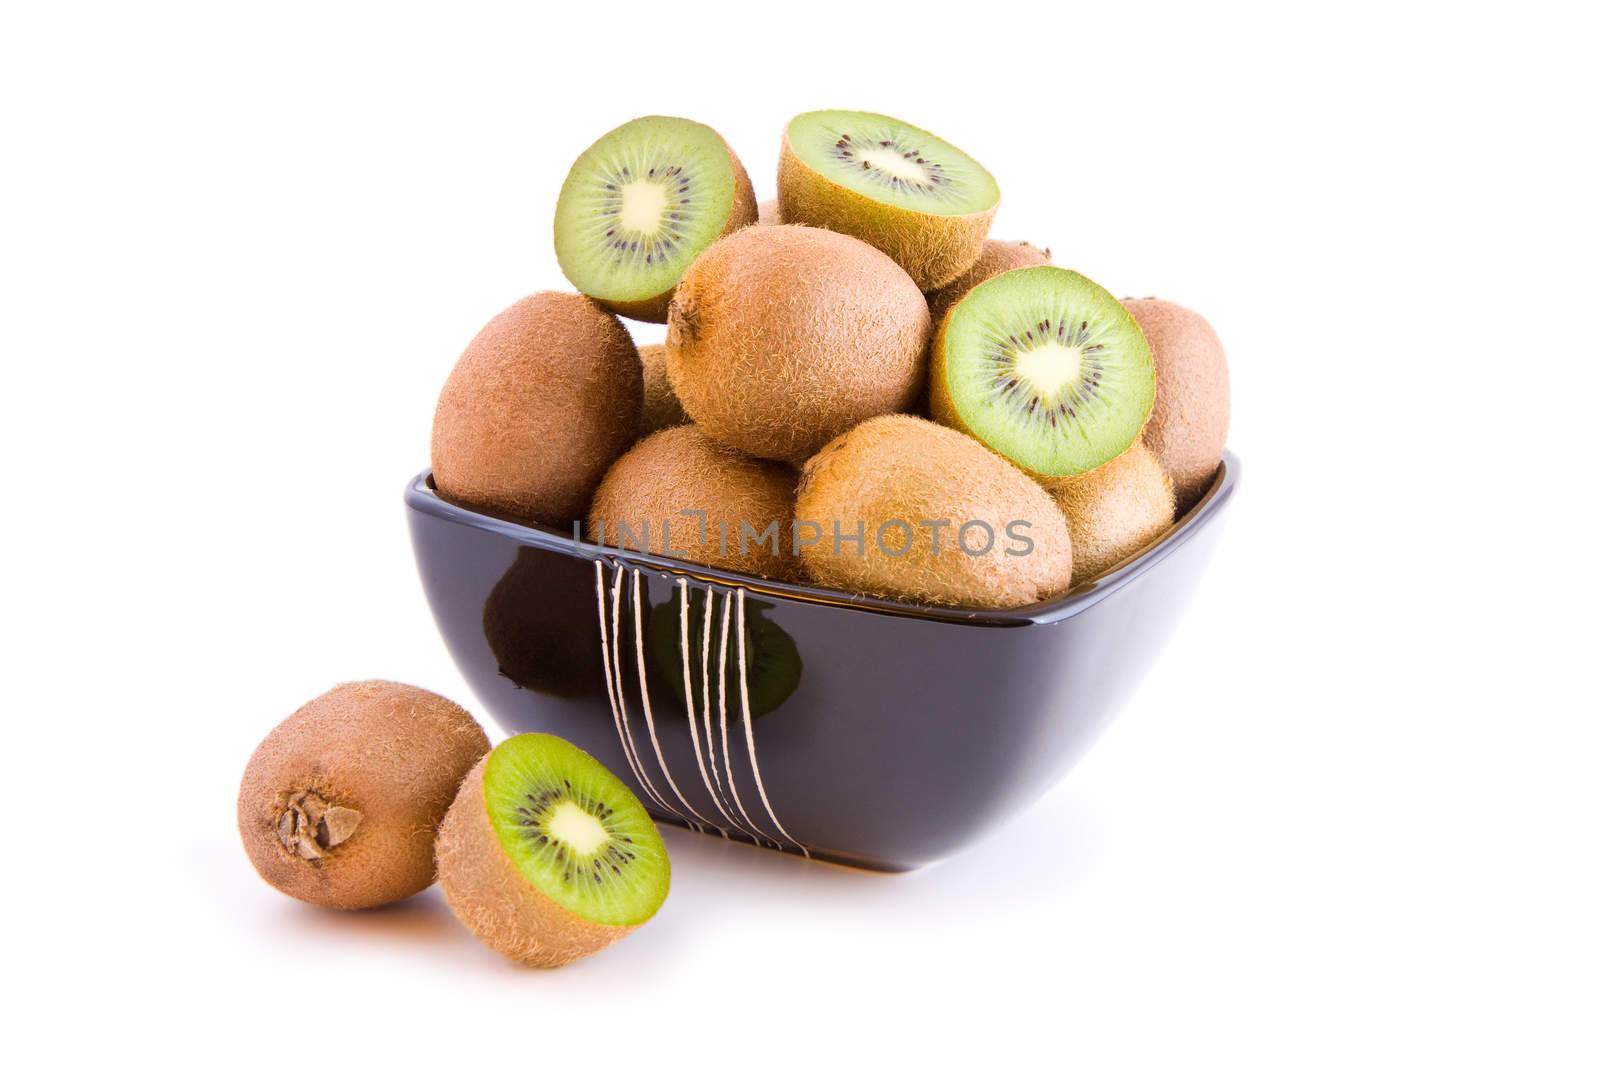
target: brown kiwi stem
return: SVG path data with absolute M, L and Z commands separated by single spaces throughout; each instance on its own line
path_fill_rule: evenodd
M 287 797 L 278 811 L 275 821 L 279 840 L 289 854 L 313 863 L 326 858 L 330 851 L 349 839 L 363 819 L 362 812 L 352 808 L 331 804 L 315 791 L 307 788 Z

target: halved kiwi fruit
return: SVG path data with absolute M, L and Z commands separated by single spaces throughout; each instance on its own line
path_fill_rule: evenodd
M 1052 261 L 1049 249 L 1040 249 L 1026 242 L 986 240 L 977 261 L 957 278 L 942 288 L 926 294 L 933 323 L 937 325 L 948 311 L 978 284 L 1007 271 L 1026 267 L 1047 265 Z
M 450 908 L 481 939 L 505 956 L 534 966 L 555 967 L 586 956 L 622 938 L 653 916 L 667 897 L 671 869 L 664 844 L 648 813 L 623 783 L 590 755 L 553 734 L 522 734 L 502 742 L 469 773 L 440 828 L 437 851 L 439 878 Z
M 937 421 L 964 431 L 1035 476 L 1064 477 L 1086 472 L 1121 454 L 1139 435 L 1155 402 L 1156 380 L 1150 350 L 1136 321 L 1110 293 L 1081 274 L 1049 265 L 1008 271 L 979 284 L 949 311 L 936 333 L 930 366 L 930 407 Z
M 815 111 L 796 116 L 786 128 L 779 166 L 779 202 L 783 222 L 817 226 L 852 235 L 877 247 L 899 263 L 925 292 L 944 286 L 968 269 L 977 259 L 999 201 L 999 188 L 992 176 L 970 156 L 926 131 L 884 115 L 849 111 Z
M 608 132 L 581 155 L 570 171 L 560 193 L 554 224 L 556 254 L 563 271 L 576 288 L 623 315 L 645 321 L 664 322 L 673 289 L 689 264 L 719 236 L 757 220 L 754 190 L 741 164 L 720 136 L 708 126 L 682 118 L 652 116 L 636 119 Z
M 764 615 L 772 606 L 747 598 L 745 641 L 746 684 L 752 718 L 772 713 L 794 693 L 800 682 L 802 661 L 792 636 Z M 662 677 L 684 707 L 690 707 L 683 680 L 682 597 L 675 588 L 669 601 L 653 610 L 649 639 L 655 676 Z M 690 591 L 688 638 L 692 684 L 699 707 L 719 691 L 712 679 L 712 694 L 704 693 L 699 671 L 705 637 L 706 593 Z M 720 662 L 721 612 L 732 608 L 714 608 L 708 669 L 713 680 Z M 730 650 L 720 692 L 731 694 L 739 693 L 737 650 Z M 729 700 L 729 708 L 738 708 L 736 695 Z

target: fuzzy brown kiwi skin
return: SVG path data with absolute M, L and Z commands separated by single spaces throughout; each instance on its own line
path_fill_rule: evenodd
M 1157 387 L 1155 403 L 1141 437 L 1172 478 L 1180 514 L 1187 511 L 1206 493 L 1213 481 L 1227 440 L 1230 417 L 1230 390 L 1228 366 L 1222 345 L 1212 326 L 1198 313 L 1168 301 L 1147 297 L 1122 301 L 1145 335 L 1156 369 Z
M 802 572 L 791 546 L 794 492 L 797 476 L 789 465 L 754 459 L 719 444 L 693 424 L 665 429 L 640 442 L 613 465 L 597 490 L 589 514 L 590 536 L 603 528 L 607 544 L 620 545 L 620 523 L 625 521 L 636 539 L 648 529 L 651 551 L 661 552 L 661 523 L 668 521 L 671 556 L 714 567 L 786 581 L 797 580 Z M 780 533 L 776 556 L 769 545 L 748 544 L 748 552 L 741 553 L 738 540 L 741 520 L 759 533 L 776 521 Z M 683 510 L 704 511 L 706 527 L 703 544 L 698 517 L 682 515 Z M 726 523 L 728 549 L 723 554 L 719 523 Z
M 643 371 L 644 399 L 640 433 L 641 437 L 669 427 L 683 425 L 690 421 L 672 389 L 666 366 L 665 346 L 660 344 L 640 345 L 638 349 Z
M 986 240 L 977 261 L 960 276 L 944 287 L 927 294 L 932 321 L 936 326 L 943 321 L 945 314 L 969 292 L 979 284 L 1008 270 L 1051 264 L 1050 249 L 1040 249 L 1026 242 Z
M 682 278 L 669 317 L 666 345 L 669 379 L 683 407 L 696 424 L 723 444 L 760 458 L 799 463 L 852 425 L 876 415 L 907 410 L 916 404 L 922 388 L 930 323 L 925 301 L 914 283 L 888 256 L 859 240 L 823 229 L 787 225 L 747 228 L 722 239 L 699 257 Z
M 804 163 L 793 150 L 786 129 L 779 162 L 778 185 L 780 211 L 784 222 L 821 227 L 855 237 L 883 251 L 904 268 L 924 293 L 948 285 L 976 263 L 999 203 L 987 211 L 956 216 L 939 216 L 884 203 L 851 190 Z
M 278 890 L 305 902 L 338 909 L 362 909 L 388 904 L 418 892 L 434 882 L 433 837 L 465 774 L 490 748 L 483 730 L 461 707 L 431 692 L 393 682 L 369 681 L 341 685 L 308 703 L 275 728 L 256 749 L 243 775 L 237 802 L 237 825 L 247 854 L 260 876 Z M 333 813 L 326 823 L 316 818 L 321 813 Z
M 597 952 L 633 932 L 638 926 L 613 926 L 595 923 L 575 914 L 530 885 L 504 849 L 490 819 L 484 785 L 487 754 L 468 773 L 440 826 L 436 851 L 439 879 L 448 905 L 459 920 L 483 942 L 510 959 L 533 967 L 556 968 Z
M 800 551 L 809 574 L 822 585 L 858 593 L 962 607 L 1005 609 L 1025 606 L 1065 592 L 1071 584 L 1073 548 L 1066 520 L 1044 489 L 1011 464 L 960 432 L 912 416 L 890 415 L 866 421 L 831 443 L 807 463 L 798 486 L 796 521 L 818 523 L 825 536 Z M 969 555 L 956 546 L 958 527 L 971 520 L 983 520 L 995 531 L 995 546 L 985 555 Z M 875 535 L 881 524 L 893 519 L 911 525 L 912 547 L 899 557 L 879 550 Z M 847 534 L 864 522 L 867 540 L 863 554 L 848 546 L 836 553 L 830 536 L 836 520 Z M 1034 543 L 1031 553 L 1007 556 L 1008 524 L 1018 520 L 1030 524 L 1024 532 Z M 933 551 L 933 531 L 920 522 L 950 521 L 941 534 L 938 554 Z M 904 532 L 892 528 L 885 535 L 891 550 L 900 548 Z
M 744 167 L 730 146 L 723 140 L 724 147 L 727 151 L 734 178 L 734 195 L 727 222 L 719 238 L 745 226 L 755 224 L 758 219 L 758 208 L 752 184 Z M 639 321 L 665 324 L 675 288 L 658 295 L 641 301 L 600 300 L 601 303 L 617 314 Z
M 643 402 L 642 366 L 632 339 L 617 318 L 591 299 L 572 293 L 544 292 L 523 299 L 493 318 L 466 347 L 441 391 L 434 418 L 431 449 L 434 482 L 441 494 L 454 502 L 562 527 L 585 515 L 591 494 L 608 466 L 636 438 Z
M 1045 485 L 1067 518 L 1073 545 L 1073 582 L 1074 586 L 1107 571 L 1139 551 L 1171 526 L 1176 513 L 1172 481 L 1143 442 L 1135 441 L 1122 455 L 1082 475 L 1048 481 Z

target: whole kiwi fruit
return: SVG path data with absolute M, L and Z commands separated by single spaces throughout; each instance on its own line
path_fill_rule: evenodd
M 911 416 L 895 415 L 870 419 L 833 441 L 803 467 L 796 505 L 796 536 L 808 574 L 826 586 L 884 597 L 975 608 L 1016 608 L 1065 592 L 1071 583 L 1073 550 L 1066 520 L 1043 487 L 977 441 L 953 429 Z
M 619 547 L 641 548 L 714 567 L 781 580 L 797 578 L 800 566 L 792 551 L 790 535 L 797 473 L 785 464 L 755 459 L 719 444 L 693 424 L 664 429 L 638 443 L 613 464 L 596 491 L 589 513 L 590 536 Z
M 1137 440 L 1120 456 L 1087 473 L 1051 482 L 1047 487 L 1067 518 L 1073 546 L 1073 585 L 1105 572 L 1144 547 L 1172 525 L 1175 512 L 1173 486 L 1167 474 L 1146 446 Z
M 641 437 L 661 429 L 684 424 L 690 421 L 672 389 L 666 366 L 665 346 L 660 344 L 649 344 L 638 347 L 643 373 L 643 407 L 641 421 Z
M 948 285 L 976 261 L 1001 197 L 996 181 L 977 161 L 929 132 L 888 116 L 852 111 L 815 111 L 796 116 L 785 129 L 778 174 L 779 204 L 784 221 L 823 227 L 857 237 L 883 251 L 903 267 L 922 291 L 930 291 Z
M 920 398 L 930 322 L 927 305 L 916 285 L 887 255 L 858 240 L 822 229 L 786 225 L 749 227 L 722 239 L 701 256 L 684 275 L 670 310 L 666 344 L 669 379 L 686 413 L 708 434 L 727 445 L 761 458 L 800 462 L 851 426 L 875 415 L 907 410 Z
M 443 386 L 434 417 L 431 448 L 434 483 L 441 494 L 454 501 L 552 525 L 564 525 L 584 516 L 591 493 L 608 466 L 636 437 L 643 402 L 642 365 L 630 335 L 616 317 L 589 298 L 569 293 L 544 292 L 522 299 L 489 322 L 468 345 Z
M 1026 242 L 986 240 L 978 259 L 964 273 L 944 287 L 927 294 L 933 324 L 936 329 L 947 312 L 977 285 L 997 275 L 1013 269 L 1045 265 L 1052 261 L 1049 249 L 1040 249 Z
M 1179 513 L 1188 511 L 1212 485 L 1227 439 L 1230 416 L 1230 391 L 1228 366 L 1222 345 L 1211 325 L 1200 314 L 1172 302 L 1155 298 L 1123 300 L 1146 337 L 1156 369 L 1157 387 L 1155 404 L 1141 437 L 1173 480 Z
M 439 829 L 437 851 L 439 878 L 449 908 L 478 938 L 508 958 L 536 967 L 557 967 L 601 950 L 639 928 L 659 910 L 670 889 L 670 865 L 665 846 L 647 811 L 621 781 L 591 756 L 557 736 L 524 733 L 504 741 L 470 770 Z
M 490 749 L 485 733 L 463 708 L 426 690 L 385 680 L 343 684 L 309 702 L 277 726 L 261 743 L 246 766 L 237 800 L 237 824 L 248 857 L 262 878 L 280 891 L 305 902 L 340 909 L 376 908 L 419 892 L 434 882 L 433 837 L 463 778 Z

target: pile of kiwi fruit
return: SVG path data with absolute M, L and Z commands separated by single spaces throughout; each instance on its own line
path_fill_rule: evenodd
M 730 144 L 712 128 L 683 118 L 641 117 L 606 133 L 576 159 L 555 209 L 555 255 L 576 292 L 539 291 L 493 317 L 461 354 L 439 397 L 432 430 L 432 483 L 444 498 L 475 509 L 774 582 L 811 584 L 859 595 L 972 609 L 1021 609 L 1093 581 L 1161 537 L 1215 482 L 1230 419 L 1227 361 L 1215 332 L 1196 312 L 1157 298 L 1120 300 L 1037 244 L 988 237 L 1001 198 L 996 180 L 971 156 L 927 131 L 881 114 L 823 110 L 794 117 L 781 135 L 776 198 L 761 201 Z M 249 761 L 237 800 L 238 827 L 250 861 L 268 884 L 305 902 L 343 910 L 386 906 L 439 882 L 451 911 L 488 946 L 525 965 L 558 967 L 615 943 L 657 914 L 671 885 L 668 853 L 645 807 L 606 767 L 559 737 L 526 733 L 493 746 L 468 712 L 441 696 L 390 681 L 344 684 L 306 704 L 269 734 Z M 519 556 L 485 604 L 485 631 L 501 672 L 515 684 L 576 696 L 593 687 L 594 636 L 547 625 L 531 601 L 590 586 L 591 571 Z M 801 669 L 797 647 L 756 606 L 745 642 L 754 659 L 753 714 L 767 714 L 795 689 Z M 650 663 L 672 680 L 684 624 L 701 631 L 708 606 L 691 593 L 654 610 Z M 642 345 L 622 319 L 665 325 L 664 338 Z
M 751 576 L 897 600 L 980 610 L 1023 608 L 1096 580 L 1162 536 L 1215 481 L 1229 426 L 1229 375 L 1221 343 L 1204 317 L 1157 298 L 1119 300 L 1084 274 L 1059 265 L 1044 242 L 990 238 L 1000 187 L 983 165 L 948 141 L 893 117 L 863 112 L 815 111 L 794 117 L 780 137 L 776 197 L 760 201 L 740 159 L 716 130 L 688 119 L 654 116 L 631 120 L 597 139 L 570 168 L 555 208 L 554 243 L 560 267 L 577 292 L 540 291 L 496 316 L 466 348 L 442 390 L 433 424 L 432 467 L 437 492 L 460 505 L 576 532 L 597 543 L 640 550 Z M 623 322 L 665 324 L 662 337 Z M 773 533 L 748 544 L 739 529 Z

